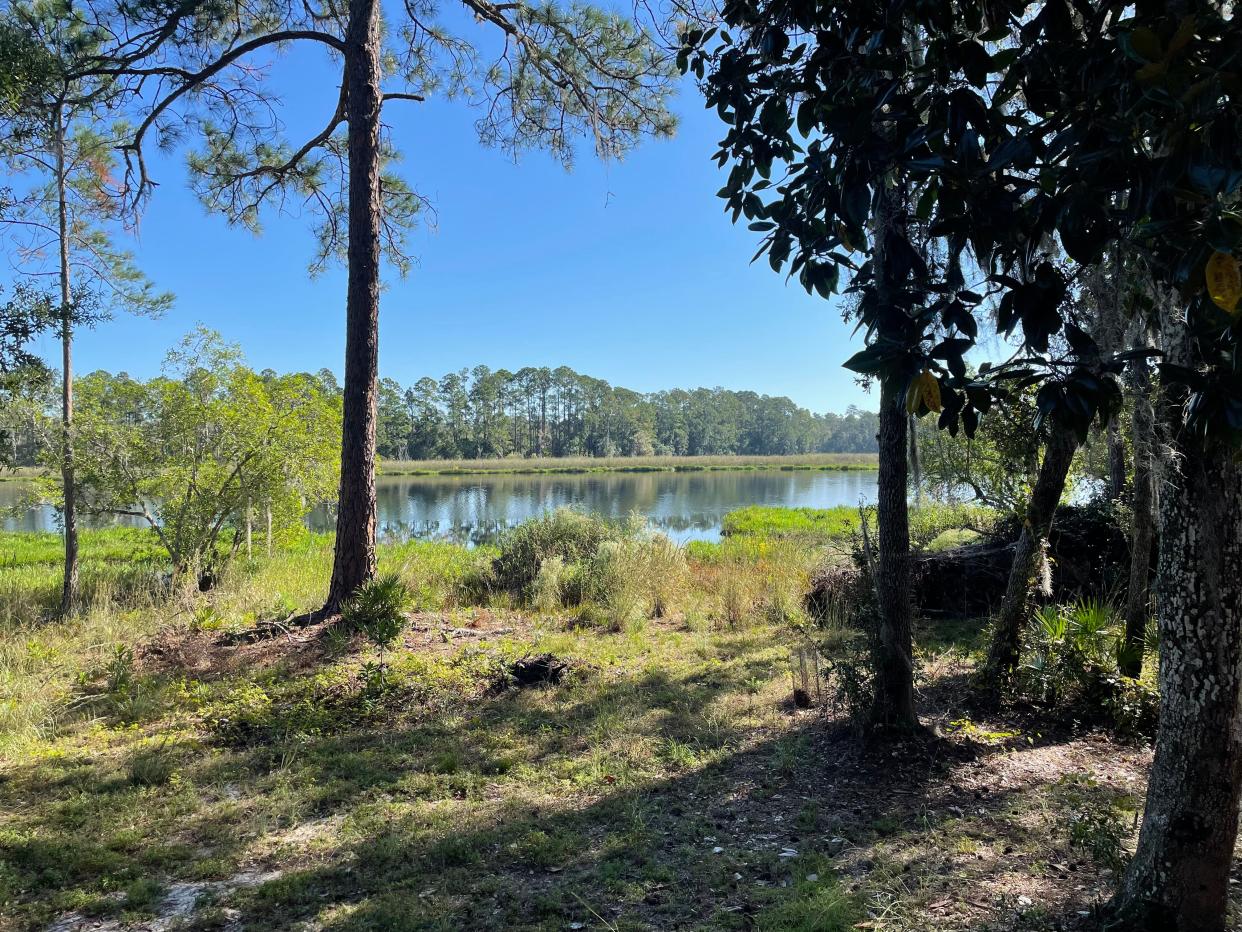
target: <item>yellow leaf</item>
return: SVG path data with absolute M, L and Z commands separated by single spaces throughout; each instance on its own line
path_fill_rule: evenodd
M 918 409 L 920 405 L 921 391 L 921 376 L 916 376 L 911 381 L 907 391 L 906 400 L 906 409 L 908 414 L 914 414 Z
M 1205 270 L 1205 276 L 1209 295 L 1215 304 L 1231 314 L 1237 313 L 1239 302 L 1242 297 L 1242 271 L 1236 258 L 1226 253 L 1214 252 L 1207 262 Z
M 930 411 L 938 413 L 943 410 L 939 382 L 931 372 L 925 370 L 921 377 L 924 381 L 923 396 L 924 403 Z
M 917 414 L 922 406 L 933 412 L 940 412 L 943 408 L 939 383 L 935 376 L 929 370 L 925 370 L 912 379 L 906 395 L 906 408 L 908 413 Z
M 1151 82 L 1166 74 L 1168 67 L 1167 62 L 1163 61 L 1156 61 L 1144 65 L 1136 71 L 1136 78 L 1142 82 Z

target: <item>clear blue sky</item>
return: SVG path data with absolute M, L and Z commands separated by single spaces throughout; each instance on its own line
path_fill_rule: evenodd
M 623 161 L 601 164 L 586 150 L 569 173 L 542 152 L 527 152 L 519 163 L 478 144 L 470 108 L 464 104 L 389 102 L 386 111 L 409 183 L 432 200 L 438 212 L 437 229 L 415 231 L 410 242 L 419 261 L 405 280 L 391 272 L 381 304 L 381 374 L 406 384 L 480 362 L 496 369 L 562 365 L 637 390 L 716 385 L 790 397 L 815 411 L 843 411 L 848 405 L 875 406 L 840 365 L 859 345 L 835 304 L 810 297 L 765 264 L 749 265 L 758 235 L 730 224 L 715 193 L 725 180 L 710 158 L 723 127 L 686 83 L 675 104 L 682 122 L 674 139 L 646 142 Z M 79 337 L 77 370 L 105 368 L 144 377 L 154 374 L 166 349 L 199 321 L 239 344 L 256 369 L 342 371 L 345 276 L 336 268 L 312 281 L 306 271 L 313 249 L 308 217 L 270 215 L 259 237 L 208 214 L 185 187 L 182 153 L 157 163 L 158 188 L 133 249 L 148 276 L 177 296 L 174 309 L 160 321 L 118 317 Z M 319 128 L 335 100 L 335 83 L 315 51 L 280 60 L 273 73 L 292 137 Z M 52 342 L 45 337 L 40 348 L 51 356 Z

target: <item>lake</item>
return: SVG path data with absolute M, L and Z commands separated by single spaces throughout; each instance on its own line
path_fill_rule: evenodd
M 444 539 L 472 545 L 493 541 L 499 532 L 545 511 L 564 506 L 618 518 L 637 512 L 647 518 L 651 526 L 679 542 L 718 539 L 724 514 L 747 505 L 821 508 L 875 502 L 877 473 L 872 471 L 757 470 L 549 475 L 385 476 L 377 480 L 380 536 L 403 538 Z M 56 530 L 55 511 L 39 505 L 4 517 L 4 530 Z M 13 507 L 30 488 L 24 482 L 0 482 L 0 508 Z M 333 518 L 327 509 L 317 509 L 306 519 L 313 530 L 332 530 Z

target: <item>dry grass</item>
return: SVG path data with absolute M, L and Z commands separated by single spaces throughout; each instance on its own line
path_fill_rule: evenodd
M 378 469 L 381 475 L 411 475 L 505 473 L 509 474 L 673 471 L 717 471 L 766 469 L 789 470 L 869 470 L 877 468 L 876 454 L 808 454 L 789 456 L 689 456 L 514 458 L 459 460 L 384 461 Z

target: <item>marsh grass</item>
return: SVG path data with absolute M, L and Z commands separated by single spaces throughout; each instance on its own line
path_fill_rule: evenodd
M 876 454 L 807 454 L 787 456 L 686 456 L 513 458 L 450 460 L 393 460 L 382 462 L 379 472 L 384 475 L 501 474 L 564 474 L 610 472 L 712 471 L 775 469 L 780 470 L 873 470 L 877 468 Z

